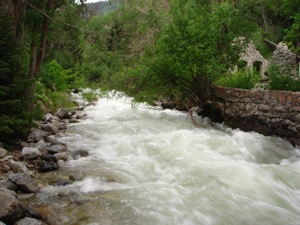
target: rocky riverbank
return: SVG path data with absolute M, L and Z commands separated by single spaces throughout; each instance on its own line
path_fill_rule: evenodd
M 17 149 L 13 151 L 9 151 L 5 150 L 0 142 L 0 200 L 1 204 L 0 211 L 0 224 L 28 225 L 47 224 L 55 224 L 54 220 L 50 217 L 56 216 L 51 214 L 51 208 L 47 206 L 34 206 L 34 204 L 28 204 L 28 202 L 34 201 L 34 196 L 39 193 L 40 189 L 45 187 L 49 183 L 41 184 L 38 180 L 42 174 L 57 170 L 69 159 L 87 156 L 89 152 L 79 149 L 70 153 L 65 143 L 60 142 L 58 139 L 60 133 L 66 131 L 68 123 L 77 123 L 87 115 L 83 111 L 84 107 L 78 107 L 75 109 L 60 108 L 54 115 L 49 113 L 44 116 L 44 120 L 39 121 L 36 128 L 32 128 L 29 136 L 27 142 L 21 142 L 21 149 Z M 57 185 L 64 185 L 65 182 L 71 182 L 75 180 L 74 176 L 66 181 Z

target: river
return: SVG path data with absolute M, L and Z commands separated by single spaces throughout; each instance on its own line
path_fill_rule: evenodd
M 52 205 L 56 213 L 57 224 L 124 225 L 270 225 L 300 225 L 300 151 L 279 138 L 264 136 L 254 132 L 244 132 L 232 129 L 220 124 L 211 124 L 208 119 L 196 118 L 198 124 L 196 128 L 186 113 L 170 110 L 163 110 L 143 104 L 133 104 L 131 98 L 118 94 L 111 94 L 103 97 L 94 105 L 86 108 L 87 118 L 80 123 L 70 125 L 68 131 L 62 134 L 60 140 L 68 144 L 70 152 L 80 149 L 88 150 L 90 156 L 68 161 L 59 173 L 83 177 L 79 180 L 64 186 L 50 186 L 42 189 L 38 197 L 41 203 Z

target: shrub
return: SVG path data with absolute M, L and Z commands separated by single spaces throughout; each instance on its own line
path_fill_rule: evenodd
M 259 79 L 260 77 L 258 73 L 250 72 L 243 70 L 242 70 L 222 77 L 214 83 L 217 85 L 234 88 L 251 89 L 259 82 Z
M 283 74 L 283 73 L 278 66 L 272 65 L 269 69 L 268 71 L 270 79 L 270 84 L 269 82 L 268 89 L 271 90 L 276 90 L 295 91 L 300 91 L 300 80 L 294 80 L 291 76 Z

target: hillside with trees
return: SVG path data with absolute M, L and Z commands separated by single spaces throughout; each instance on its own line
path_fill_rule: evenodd
M 78 5 L 72 0 L 28 0 L 0 1 L 0 24 L 2 32 L 0 40 L 0 133 L 1 141 L 24 138 L 35 120 L 39 118 L 41 109 L 53 110 L 57 107 L 71 105 L 66 93 L 75 88 L 92 86 L 104 90 L 113 89 L 123 91 L 141 101 L 153 102 L 160 98 L 172 99 L 186 104 L 203 106 L 207 100 L 209 88 L 214 82 L 223 77 L 238 63 L 238 56 L 242 46 L 232 44 L 235 38 L 240 37 L 252 40 L 265 57 L 270 57 L 271 53 L 263 41 L 267 39 L 277 43 L 283 40 L 295 54 L 300 52 L 300 0 L 268 0 L 264 1 L 254 0 L 225 0 L 221 1 L 211 0 L 130 0 L 108 1 L 96 4 L 86 5 L 83 0 Z

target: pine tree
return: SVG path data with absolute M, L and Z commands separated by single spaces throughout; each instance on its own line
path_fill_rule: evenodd
M 29 129 L 32 121 L 31 116 L 27 112 L 28 107 L 25 94 L 26 92 L 26 85 L 28 85 L 28 80 L 26 74 L 21 67 L 21 55 L 22 57 L 20 45 L 18 46 L 11 20 L 0 7 L 0 27 L 1 31 L 0 44 L 0 140 L 4 141 L 21 138 L 25 136 Z

